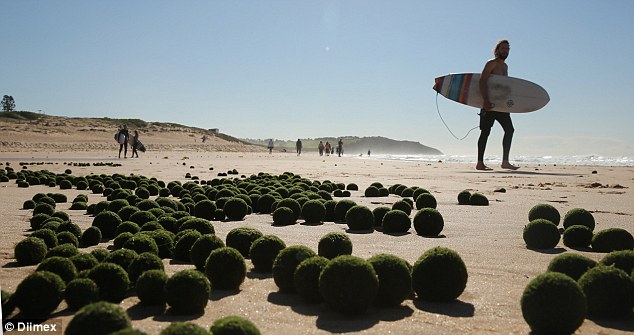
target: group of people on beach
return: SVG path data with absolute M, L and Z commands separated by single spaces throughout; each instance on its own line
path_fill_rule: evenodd
M 340 158 L 343 154 L 344 150 L 343 149 L 343 143 L 342 139 L 339 139 L 338 143 L 336 148 L 333 148 L 331 144 L 327 141 L 326 141 L 325 145 L 322 140 L 318 145 L 319 156 L 323 156 L 325 152 L 326 157 L 332 154 L 333 156 L 335 152 L 335 149 L 337 153 Z
M 139 141 L 139 135 L 138 130 L 134 130 L 132 138 L 130 140 L 130 135 L 128 129 L 126 125 L 120 125 L 117 133 L 116 138 L 119 144 L 119 153 L 118 157 L 121 158 L 121 152 L 124 151 L 124 158 L 127 158 L 127 148 L 129 143 L 132 149 L 132 153 L 131 158 L 139 157 L 137 150 L 138 145 Z
M 325 152 L 326 156 L 334 155 L 337 150 L 337 154 L 340 158 L 343 154 L 343 140 L 339 138 L 339 142 L 337 142 L 337 147 L 335 148 L 334 149 L 330 143 L 327 140 L 325 145 L 323 141 L 319 141 L 319 145 L 317 145 L 317 150 L 319 150 L 319 156 L 323 156 Z
M 321 141 L 319 142 L 318 147 L 319 155 L 322 156 L 325 154 L 327 156 L 335 154 L 335 150 L 339 157 L 343 156 L 344 151 L 343 146 L 343 140 L 340 138 L 335 149 L 327 140 L 325 144 Z M 301 139 L 298 139 L 296 143 L 296 150 L 297 156 L 301 156 L 303 145 Z M 274 143 L 273 139 L 269 139 L 267 147 L 269 151 L 271 155 L 274 148 Z

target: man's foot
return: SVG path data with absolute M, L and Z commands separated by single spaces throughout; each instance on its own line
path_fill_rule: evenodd
M 519 169 L 519 166 L 515 166 L 511 164 L 508 162 L 503 162 L 501 166 L 501 168 L 506 169 L 512 170 L 516 170 Z
M 492 169 L 488 167 L 482 162 L 478 162 L 476 166 L 477 171 L 478 170 L 487 171 L 491 171 Z

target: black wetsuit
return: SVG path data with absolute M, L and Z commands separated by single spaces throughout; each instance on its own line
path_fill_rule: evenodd
M 480 115 L 480 123 L 479 125 L 481 132 L 478 142 L 478 161 L 482 162 L 484 159 L 484 154 L 489 134 L 493 125 L 496 120 L 500 123 L 504 131 L 503 144 L 503 162 L 508 162 L 511 145 L 514 129 L 511 118 L 510 113 L 491 111 L 487 111 L 481 110 Z

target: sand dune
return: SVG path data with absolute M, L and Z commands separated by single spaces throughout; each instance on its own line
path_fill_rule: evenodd
M 238 140 L 226 135 L 202 129 L 167 123 L 156 123 L 137 120 L 137 122 L 126 122 L 118 120 L 112 120 L 81 118 L 71 118 L 51 116 L 44 116 L 40 119 L 32 120 L 22 120 L 3 118 L 0 113 L 0 151 L 18 151 L 22 150 L 39 151 L 62 151 L 66 150 L 79 151 L 109 150 L 119 147 L 113 138 L 120 124 L 126 124 L 130 131 L 139 130 L 139 138 L 149 151 L 166 151 L 173 150 L 240 152 L 263 151 L 265 149 Z M 203 136 L 207 137 L 206 142 L 202 140 Z

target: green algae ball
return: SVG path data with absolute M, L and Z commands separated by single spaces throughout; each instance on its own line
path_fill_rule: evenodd
M 258 328 L 249 320 L 239 316 L 226 316 L 215 321 L 210 328 L 211 334 L 216 335 L 259 335 L 261 334 Z
M 634 306 L 634 281 L 630 276 L 620 269 L 611 266 L 599 265 L 589 270 L 577 281 L 586 297 L 588 305 L 588 314 L 592 317 L 619 318 L 631 314 Z
M 453 250 L 443 247 L 435 247 L 423 253 L 413 266 L 412 273 L 412 286 L 419 299 L 426 301 L 446 302 L 455 300 L 459 296 L 460 296 L 466 287 L 468 275 L 466 266 L 458 253 Z
M 559 224 L 560 218 L 560 214 L 558 210 L 553 206 L 549 204 L 537 204 L 530 209 L 528 214 L 529 222 L 538 219 L 545 219 L 557 225 Z
M 302 261 L 310 257 L 316 256 L 315 252 L 306 246 L 296 245 L 285 248 L 279 252 L 273 264 L 272 270 L 274 282 L 277 285 L 281 292 L 287 292 L 291 293 L 295 292 L 294 274 L 297 267 Z
M 567 275 L 576 281 L 591 268 L 597 266 L 597 262 L 585 256 L 573 253 L 565 253 L 557 256 L 552 259 L 548 266 L 547 271 L 563 273 L 563 274 Z
M 394 255 L 386 254 L 378 254 L 368 259 L 368 261 L 375 271 L 379 281 L 379 291 L 376 300 L 379 306 L 395 306 L 399 305 L 408 297 L 411 292 L 412 283 L 411 266 L 404 260 Z
M 364 313 L 375 300 L 379 291 L 379 283 L 378 278 L 374 269 L 366 260 L 355 256 L 347 255 L 342 255 L 330 261 L 322 271 L 319 280 L 319 290 L 327 305 L 337 311 L 346 314 L 357 314 Z
M 523 317 L 534 333 L 543 334 L 570 334 L 580 327 L 586 317 L 587 311 L 586 299 L 579 285 L 571 278 L 563 274 L 555 272 L 548 272 L 538 276 L 529 282 L 524 291 L 520 301 Z
M 80 309 L 70 321 L 67 326 L 64 335 L 81 335 L 88 334 L 103 335 L 110 334 L 116 331 L 131 327 L 131 322 L 126 312 L 119 306 L 115 304 L 103 301 L 99 301 L 85 306 Z
M 592 214 L 588 211 L 582 208 L 574 208 L 567 212 L 563 219 L 563 223 L 564 229 L 574 225 L 582 225 L 587 226 L 590 230 L 594 230 L 595 226 L 595 220 Z
M 556 225 L 549 221 L 544 219 L 536 219 L 526 225 L 523 231 L 523 238 L 528 249 L 552 249 L 557 245 L 560 239 L 559 231 Z

